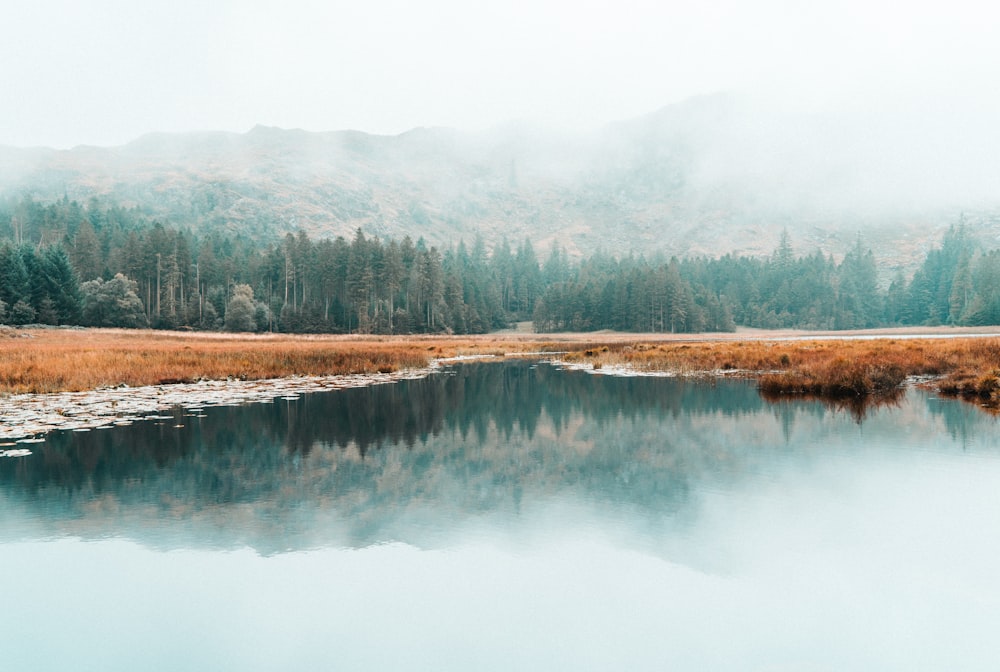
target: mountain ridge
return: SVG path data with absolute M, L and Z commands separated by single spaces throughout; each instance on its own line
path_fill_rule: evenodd
M 556 242 L 577 256 L 601 249 L 617 254 L 662 252 L 668 255 L 770 254 L 784 229 L 799 253 L 843 254 L 861 233 L 888 270 L 909 268 L 963 212 L 974 232 L 987 242 L 1000 240 L 999 204 L 976 196 L 896 208 L 865 202 L 867 196 L 880 194 L 880 179 L 895 185 L 879 163 L 883 145 L 843 139 L 866 136 L 841 122 L 795 115 L 759 122 L 767 115 L 733 94 L 716 94 L 694 98 L 587 133 L 560 133 L 517 123 L 475 133 L 440 127 L 418 127 L 397 135 L 374 135 L 355 130 L 315 132 L 258 125 L 246 132 L 149 133 L 118 147 L 77 146 L 70 150 L 0 147 L 0 193 L 15 198 L 23 194 L 42 199 L 105 197 L 169 222 L 203 232 L 219 229 L 267 240 L 301 229 L 313 237 L 350 235 L 360 227 L 367 235 L 421 238 L 440 245 L 482 236 L 488 243 L 528 238 L 542 249 Z M 818 144 L 829 128 L 842 128 L 828 145 Z

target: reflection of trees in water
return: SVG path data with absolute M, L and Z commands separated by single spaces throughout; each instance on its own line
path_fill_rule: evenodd
M 987 423 L 994 431 L 1000 419 L 992 409 L 983 408 L 962 399 L 941 397 L 928 395 L 926 401 L 929 412 L 942 420 L 945 428 L 951 438 L 966 448 L 974 433 L 973 429 Z
M 731 381 L 702 382 L 646 377 L 625 378 L 558 371 L 548 365 L 513 363 L 463 365 L 420 380 L 304 396 L 298 400 L 206 410 L 207 418 L 189 417 L 178 409 L 172 419 L 86 433 L 55 433 L 27 459 L 0 461 L 0 487 L 59 518 L 83 517 L 85 501 L 109 497 L 148 520 L 209 516 L 216 534 L 242 505 L 252 505 L 256 544 L 285 549 L 284 536 L 310 527 L 308 511 L 322 511 L 341 520 L 350 544 L 366 544 L 392 537 L 388 530 L 411 515 L 467 515 L 518 510 L 525 502 L 569 492 L 593 502 L 661 514 L 683 504 L 694 482 L 711 474 L 737 473 L 768 457 L 759 448 L 783 442 L 771 413 L 786 412 L 788 424 L 830 414 L 821 403 L 767 407 L 752 385 Z
M 647 377 L 626 378 L 559 371 L 550 366 L 514 362 L 505 364 L 466 364 L 423 379 L 326 393 L 307 394 L 294 401 L 276 399 L 271 403 L 207 409 L 208 418 L 195 418 L 176 408 L 171 420 L 138 422 L 130 426 L 84 433 L 58 432 L 51 434 L 32 459 L 0 463 L 0 479 L 33 487 L 49 484 L 69 488 L 88 487 L 102 491 L 114 483 L 185 460 L 197 464 L 207 460 L 230 464 L 232 469 L 246 475 L 250 455 L 256 471 L 269 469 L 293 456 L 306 457 L 317 447 L 353 447 L 365 458 L 372 450 L 391 445 L 412 447 L 444 432 L 457 432 L 463 440 L 487 441 L 493 430 L 506 441 L 521 431 L 531 440 L 543 418 L 550 420 L 558 437 L 572 418 L 582 416 L 601 425 L 624 419 L 666 418 L 715 413 L 730 416 L 757 412 L 762 404 L 754 389 L 741 383 L 727 384 L 723 395 L 711 384 Z

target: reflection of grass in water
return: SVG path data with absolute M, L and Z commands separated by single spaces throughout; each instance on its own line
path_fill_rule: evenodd
M 884 408 L 898 407 L 904 396 L 904 390 L 898 388 L 873 394 L 858 396 L 843 396 L 835 397 L 819 394 L 806 393 L 794 395 L 780 392 L 773 392 L 760 388 L 760 394 L 763 399 L 771 403 L 796 403 L 804 400 L 809 401 L 819 401 L 824 405 L 836 411 L 849 413 L 859 425 L 868 417 L 870 412 Z

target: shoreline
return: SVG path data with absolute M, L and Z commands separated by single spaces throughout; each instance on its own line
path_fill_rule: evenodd
M 179 416 L 160 416 L 160 412 L 183 410 L 179 417 L 199 417 L 198 412 L 206 408 L 258 403 L 270 403 L 280 399 L 296 399 L 303 394 L 373 386 L 423 378 L 436 372 L 443 366 L 470 361 L 482 361 L 500 357 L 494 354 L 454 356 L 432 360 L 427 367 L 404 369 L 387 373 L 367 373 L 320 376 L 316 375 L 300 375 L 254 380 L 228 379 L 140 386 L 136 387 L 122 386 L 75 392 L 23 393 L 5 397 L 6 410 L 0 411 L 0 457 L 22 456 L 24 446 L 44 441 L 39 437 L 53 431 L 88 431 L 132 424 L 137 421 L 174 418 Z
M 126 424 L 169 410 L 178 419 L 207 407 L 263 402 L 306 393 L 381 384 L 424 377 L 446 364 L 523 357 L 547 361 L 559 367 L 617 376 L 739 377 L 756 381 L 762 391 L 789 399 L 814 392 L 832 398 L 854 398 L 916 384 L 946 396 L 962 398 L 988 410 L 1000 407 L 1000 341 L 995 328 L 960 329 L 938 328 L 861 332 L 739 332 L 735 334 L 647 334 L 615 333 L 384 337 L 262 336 L 107 330 L 17 332 L 19 337 L 0 340 L 0 398 L 0 457 L 12 455 L 51 430 L 85 431 Z
M 127 425 L 144 420 L 198 417 L 204 408 L 258 403 L 269 403 L 282 399 L 296 399 L 302 394 L 388 384 L 403 380 L 424 378 L 441 367 L 433 364 L 425 368 L 403 370 L 390 373 L 354 374 L 323 376 L 297 376 L 258 380 L 208 380 L 191 383 L 108 388 L 79 392 L 28 393 L 8 396 L 6 410 L 0 412 L 0 453 L 16 452 L 32 444 L 44 441 L 41 437 L 53 431 L 89 431 Z M 172 415 L 157 415 L 172 410 Z
M 207 408 L 273 402 L 284 399 L 296 400 L 303 394 L 358 388 L 424 378 L 440 370 L 443 366 L 478 361 L 501 361 L 509 357 L 487 354 L 477 355 L 460 355 L 432 360 L 428 367 L 407 369 L 386 373 L 345 374 L 324 376 L 301 375 L 255 380 L 228 379 L 140 386 L 136 387 L 122 386 L 75 392 L 29 393 L 6 396 L 6 410 L 0 412 L 0 457 L 20 457 L 30 455 L 30 445 L 44 442 L 44 436 L 53 431 L 86 432 L 128 425 L 145 420 L 175 420 L 175 427 L 183 426 L 183 419 L 204 417 L 202 411 Z M 550 357 L 553 353 L 510 353 L 509 358 L 531 357 L 563 370 L 621 377 L 650 377 L 703 379 L 716 378 L 739 378 L 750 381 L 768 374 L 763 371 L 718 369 L 693 371 L 642 369 L 624 364 L 596 367 L 590 363 Z M 914 381 L 908 380 L 905 387 L 917 386 Z

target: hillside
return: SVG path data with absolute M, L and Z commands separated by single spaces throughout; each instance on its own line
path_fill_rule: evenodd
M 317 133 L 257 126 L 247 133 L 149 134 L 118 148 L 77 147 L 71 150 L 0 148 L 0 194 L 48 199 L 106 196 L 177 225 L 199 230 L 243 231 L 258 239 L 270 239 L 301 228 L 314 237 L 352 234 L 359 226 L 369 235 L 419 238 L 440 244 L 481 235 L 488 241 L 529 238 L 542 250 L 555 240 L 577 255 L 601 248 L 615 253 L 663 251 L 668 254 L 771 253 L 785 228 L 797 250 L 844 254 L 860 231 L 886 270 L 909 269 L 940 239 L 943 230 L 964 214 L 974 233 L 993 247 L 1000 238 L 1000 221 L 986 192 L 931 193 L 924 182 L 903 177 L 872 157 L 895 156 L 885 142 L 862 142 L 872 125 L 834 124 L 831 119 L 792 115 L 762 123 L 763 111 L 730 95 L 700 97 L 586 134 L 570 135 L 514 124 L 487 132 L 467 133 L 438 128 L 419 128 L 397 136 L 378 136 L 352 131 Z

